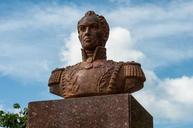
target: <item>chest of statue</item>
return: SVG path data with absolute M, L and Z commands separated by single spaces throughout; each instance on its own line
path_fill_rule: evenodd
M 91 63 L 83 62 L 71 67 L 67 67 L 63 72 L 61 78 L 60 86 L 62 87 L 63 91 L 63 95 L 66 97 L 75 95 L 75 96 L 91 95 L 95 95 L 99 93 L 107 93 L 108 91 L 108 87 L 110 86 L 110 82 L 112 78 L 113 73 L 117 67 L 115 62 L 111 61 L 98 61 L 100 62 L 95 62 Z

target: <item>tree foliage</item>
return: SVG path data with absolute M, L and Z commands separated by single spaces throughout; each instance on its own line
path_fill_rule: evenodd
M 11 112 L 6 112 L 2 110 L 0 110 L 0 127 L 11 128 L 24 128 L 26 127 L 27 119 L 27 108 L 21 109 L 20 105 L 17 103 L 16 102 L 13 106 L 14 111 L 15 111 L 17 112 L 9 113 Z

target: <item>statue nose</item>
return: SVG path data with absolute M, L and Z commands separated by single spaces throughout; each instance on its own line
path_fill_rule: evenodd
M 89 35 L 90 33 L 90 28 L 88 26 L 85 31 L 85 35 Z
M 88 27 L 86 27 L 85 33 L 89 33 L 90 32 L 90 28 Z

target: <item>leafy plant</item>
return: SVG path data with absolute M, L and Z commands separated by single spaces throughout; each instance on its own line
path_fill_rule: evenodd
M 13 113 L 7 112 L 6 112 L 2 110 L 0 110 L 0 127 L 11 128 L 24 128 L 26 127 L 27 119 L 27 108 L 24 108 L 23 111 L 18 103 L 15 103 L 13 106 L 14 110 L 18 112 Z

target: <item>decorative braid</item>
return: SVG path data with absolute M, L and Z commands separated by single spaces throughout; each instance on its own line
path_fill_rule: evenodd
M 80 70 L 80 66 L 79 68 L 80 63 L 79 63 L 75 64 L 76 65 L 66 67 L 66 68 L 62 74 L 61 80 L 62 92 L 63 97 L 69 97 L 73 95 L 74 94 L 73 90 L 74 91 L 78 90 L 74 87 L 73 86 L 75 83 L 75 81 L 72 81 L 73 77 L 76 72 Z
M 144 82 L 146 79 L 142 69 L 141 70 L 141 65 L 138 63 L 133 61 L 131 62 L 127 62 L 126 66 L 125 67 L 125 76 L 129 78 L 130 77 L 134 77 L 138 79 L 142 82 Z
M 116 82 L 116 80 L 118 76 L 118 74 L 121 68 L 124 63 L 122 62 L 118 62 L 118 63 L 115 67 L 110 79 L 108 88 L 107 89 L 108 92 L 113 92 L 113 90 L 116 90 L 115 84 Z
M 58 68 L 54 70 L 54 72 L 53 70 L 48 82 L 48 86 L 53 86 L 51 85 L 59 84 L 60 83 L 61 75 L 64 69 L 65 68 Z

